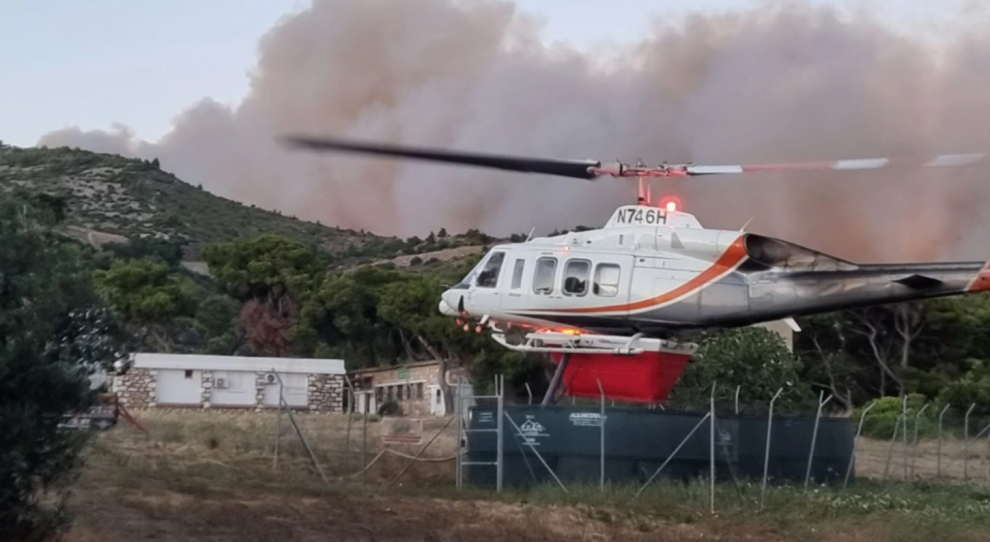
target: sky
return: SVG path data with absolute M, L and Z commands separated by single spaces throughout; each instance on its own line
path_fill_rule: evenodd
M 544 175 L 528 177 L 492 170 L 298 152 L 284 145 L 284 134 L 313 134 L 529 156 L 734 164 L 912 156 L 922 163 L 935 154 L 990 150 L 990 4 L 985 0 L 243 0 L 0 0 L 0 140 L 19 146 L 65 146 L 159 161 L 163 169 L 216 195 L 322 224 L 404 237 L 477 229 L 496 236 L 604 223 L 616 207 L 635 198 L 634 184 L 605 178 L 591 183 Z M 885 262 L 988 258 L 985 232 L 990 230 L 990 162 L 970 169 L 891 168 L 880 171 L 776 173 L 655 182 L 654 195 L 673 194 L 707 227 L 735 230 L 742 226 L 854 261 Z M 928 220 L 917 220 L 921 201 Z
M 83 130 L 110 129 L 114 123 L 125 123 L 143 140 L 156 141 L 170 130 L 175 116 L 206 95 L 223 104 L 236 105 L 248 91 L 248 75 L 255 63 L 258 39 L 283 17 L 308 6 L 305 0 L 95 0 L 4 0 L 3 14 L 0 18 L 0 50 L 6 52 L 0 60 L 0 141 L 19 146 L 34 146 L 47 131 L 76 126 Z M 624 43 L 643 37 L 652 22 L 661 19 L 676 19 L 693 12 L 737 9 L 752 3 L 745 0 L 517 0 L 519 8 L 543 18 L 543 41 L 564 43 L 588 51 L 602 43 Z M 939 33 L 933 18 L 948 17 L 957 3 L 942 0 L 860 0 L 906 31 Z M 860 3 L 852 0 L 816 0 L 820 2 L 854 6 Z

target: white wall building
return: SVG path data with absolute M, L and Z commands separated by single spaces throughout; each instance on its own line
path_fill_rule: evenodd
M 322 412 L 343 411 L 345 392 L 345 369 L 343 360 L 329 359 L 274 358 L 179 354 L 139 353 L 135 355 L 131 367 L 126 374 L 115 378 L 114 389 L 124 406 L 131 409 L 163 407 L 212 408 L 249 408 L 253 409 L 274 408 L 278 406 L 280 390 L 289 407 Z
M 783 320 L 773 321 L 754 325 L 757 327 L 763 327 L 775 332 L 780 335 L 788 349 L 793 352 L 795 331 Z

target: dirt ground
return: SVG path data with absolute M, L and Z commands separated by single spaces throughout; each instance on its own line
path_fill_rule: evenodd
M 977 483 L 990 483 L 990 461 L 987 460 L 990 443 L 984 442 L 970 444 L 968 451 L 961 441 L 955 439 L 942 441 L 941 451 L 936 440 L 919 441 L 917 447 L 906 445 L 901 442 L 895 443 L 892 450 L 890 441 L 862 439 L 857 446 L 856 463 L 856 477 L 875 479 L 930 481 L 938 479 L 957 481 L 967 480 Z
M 773 520 L 750 512 L 709 515 L 706 511 L 669 501 L 656 513 L 580 504 L 554 504 L 522 498 L 496 500 L 489 494 L 453 490 L 455 431 L 449 425 L 426 453 L 403 472 L 418 447 L 412 445 L 381 456 L 363 476 L 360 469 L 364 428 L 354 421 L 348 431 L 344 417 L 298 416 L 301 431 L 314 449 L 328 482 L 322 482 L 288 420 L 283 421 L 279 441 L 279 460 L 275 463 L 275 419 L 267 414 L 146 413 L 137 415 L 150 434 L 145 435 L 124 423 L 100 436 L 93 445 L 83 475 L 74 488 L 70 504 L 76 520 L 66 539 L 70 542 L 162 541 L 198 542 L 276 540 L 282 542 L 327 540 L 412 541 L 484 540 L 488 542 L 559 541 L 806 540 L 931 540 L 929 534 L 912 538 L 910 530 L 886 523 L 883 516 L 854 519 L 819 517 L 815 521 Z M 879 478 L 886 464 L 887 443 L 864 440 L 860 446 L 859 474 Z M 934 477 L 936 461 L 927 443 L 920 447 L 914 470 L 918 476 Z M 383 450 L 376 423 L 368 427 L 367 462 Z M 970 475 L 986 477 L 986 460 L 977 467 L 980 449 L 971 451 Z M 944 460 L 943 468 L 948 475 L 962 474 L 961 461 Z M 427 441 L 446 420 L 428 420 L 424 429 Z M 946 539 L 977 540 L 988 537 L 969 533 Z M 947 457 L 961 454 L 961 447 L 942 446 Z M 891 473 L 903 468 L 896 451 Z M 393 486 L 388 485 L 402 471 L 402 476 Z

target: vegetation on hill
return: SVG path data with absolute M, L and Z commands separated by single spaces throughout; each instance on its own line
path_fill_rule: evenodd
M 64 201 L 66 216 L 63 229 L 77 238 L 95 244 L 152 241 L 179 249 L 187 260 L 199 259 L 199 248 L 206 244 L 273 234 L 293 239 L 316 251 L 333 256 L 338 263 L 354 264 L 475 244 L 483 244 L 490 239 L 476 230 L 451 237 L 444 230 L 425 239 L 386 237 L 301 220 L 217 196 L 181 180 L 160 168 L 157 160 L 148 161 L 69 148 L 18 148 L 0 144 L 0 192 L 17 192 L 32 195 L 44 194 Z

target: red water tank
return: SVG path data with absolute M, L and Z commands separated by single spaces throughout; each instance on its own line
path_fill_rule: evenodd
M 661 352 L 644 352 L 636 355 L 594 354 L 571 354 L 562 379 L 562 384 L 567 395 L 578 397 L 590 397 L 597 398 L 601 396 L 598 385 L 599 380 L 607 399 L 646 403 L 661 403 L 665 401 L 689 362 L 690 355 Z M 563 354 L 553 353 L 551 358 L 559 365 Z

